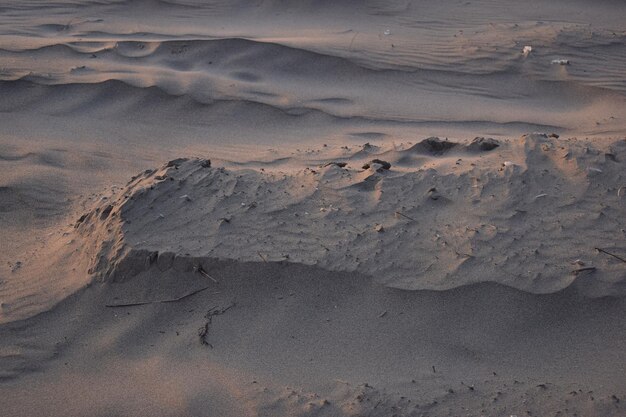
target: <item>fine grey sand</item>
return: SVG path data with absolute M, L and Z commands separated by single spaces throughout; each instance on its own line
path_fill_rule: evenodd
M 0 416 L 623 416 L 626 386 L 626 26 L 623 3 L 617 0 L 497 1 L 211 1 L 207 0 L 57 1 L 3 1 L 0 12 Z

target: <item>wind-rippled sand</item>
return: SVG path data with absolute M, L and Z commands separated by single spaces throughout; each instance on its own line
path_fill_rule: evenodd
M 622 1 L 229 1 L 189 0 L 83 1 L 4 1 L 0 10 L 0 410 L 10 416 L 158 415 L 170 416 L 622 416 L 626 399 L 626 29 Z

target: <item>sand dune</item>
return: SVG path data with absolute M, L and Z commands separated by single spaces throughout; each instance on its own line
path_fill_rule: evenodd
M 448 6 L 433 2 L 362 2 L 331 2 L 325 5 L 260 2 L 247 3 L 131 1 L 87 3 L 75 9 L 76 3 L 46 3 L 51 13 L 46 17 L 34 15 L 29 6 L 5 6 L 6 33 L 0 38 L 1 80 L 29 80 L 38 84 L 79 85 L 118 80 L 137 87 L 156 87 L 172 96 L 187 96 L 204 104 L 222 100 L 260 103 L 288 111 L 319 111 L 332 116 L 382 122 L 464 124 L 465 128 L 419 133 L 471 137 L 486 133 L 472 123 L 500 125 L 523 124 L 526 128 L 514 131 L 518 134 L 526 133 L 541 125 L 574 135 L 614 135 L 624 131 L 624 77 L 626 33 L 611 11 L 612 2 L 596 5 L 581 19 L 578 8 L 542 4 L 539 10 L 512 2 L 480 1 Z M 571 65 L 551 65 L 554 59 L 566 59 Z M 531 54 L 523 54 L 524 45 L 533 45 Z
M 210 40 L 147 42 L 127 41 L 102 43 L 99 49 L 93 48 L 94 42 L 88 42 L 89 48 L 81 50 L 80 43 L 56 45 L 16 52 L 6 50 L 0 54 L 12 66 L 3 68 L 3 79 L 32 81 L 38 84 L 69 85 L 101 84 L 114 79 L 142 89 L 154 87 L 172 97 L 185 96 L 201 104 L 229 101 L 263 104 L 288 112 L 317 111 L 334 117 L 383 122 L 418 123 L 426 121 L 448 123 L 526 124 L 527 132 L 534 126 L 550 126 L 560 132 L 608 135 L 624 130 L 623 97 L 623 79 L 619 70 L 615 75 L 597 73 L 597 65 L 578 69 L 583 73 L 592 72 L 597 80 L 584 76 L 582 83 L 566 69 L 550 64 L 550 57 L 531 59 L 543 62 L 545 69 L 530 68 L 521 61 L 487 73 L 474 72 L 469 64 L 458 63 L 458 69 L 451 71 L 413 62 L 410 71 L 394 69 L 371 69 L 345 57 L 320 54 L 277 44 L 239 39 Z M 512 60 L 523 60 L 518 50 L 508 52 Z M 502 99 L 508 100 L 508 107 L 499 106 Z M 623 68 L 624 64 L 617 62 L 614 68 Z M 625 55 L 619 51 L 609 51 L 620 56 Z M 99 88 L 111 89 L 105 84 Z
M 552 139 L 544 135 L 531 135 L 514 142 L 481 141 L 466 146 L 432 137 L 405 149 L 386 150 L 368 145 L 356 153 L 348 151 L 330 163 L 323 157 L 324 150 L 311 152 L 321 164 L 291 173 L 282 171 L 289 161 L 263 163 L 264 172 L 245 170 L 233 171 L 211 168 L 209 160 L 174 160 L 159 170 L 149 170 L 83 216 L 77 225 L 79 232 L 95 242 L 96 251 L 82 255 L 92 257 L 92 270 L 100 280 L 124 280 L 156 264 L 161 271 L 174 267 L 186 270 L 215 258 L 241 261 L 290 262 L 313 265 L 332 271 L 358 271 L 386 285 L 406 289 L 447 289 L 478 282 L 493 281 L 535 293 L 555 292 L 571 286 L 577 278 L 584 283 L 582 289 L 598 296 L 623 295 L 625 274 L 622 261 L 594 249 L 601 246 L 613 251 L 625 237 L 622 222 L 624 209 L 622 161 L 626 158 L 626 142 L 619 140 L 603 149 L 592 143 Z M 375 162 L 365 170 L 360 166 L 381 159 L 392 163 L 390 170 Z
M 624 412 L 626 321 L 626 224 L 626 28 L 621 0 L 324 1 L 110 0 L 8 1 L 0 3 L 0 412 L 12 416 L 150 415 L 155 416 L 622 416 Z

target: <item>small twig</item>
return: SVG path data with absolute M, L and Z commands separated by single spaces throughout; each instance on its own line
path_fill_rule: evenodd
M 573 274 L 577 275 L 582 272 L 587 271 L 594 271 L 598 268 L 594 267 L 583 267 L 585 268 L 580 268 L 572 271 Z
M 208 346 L 212 349 L 214 347 L 207 340 L 208 333 L 209 331 L 209 327 L 211 323 L 210 319 L 209 321 L 207 321 L 203 327 L 199 329 L 199 336 L 201 344 Z
M 395 211 L 395 214 L 399 215 L 413 221 L 417 221 L 415 219 L 402 213 L 398 211 Z
M 213 282 L 218 283 L 219 283 L 216 279 L 212 277 L 200 266 L 196 266 L 195 268 L 194 266 L 194 270 L 204 276 L 212 280 Z
M 224 308 L 218 312 L 212 315 L 220 315 L 224 313 L 235 306 L 235 303 L 233 302 L 228 306 Z
M 352 46 L 355 40 L 359 33 L 358 31 L 357 31 L 352 38 L 349 46 L 349 51 L 353 50 L 352 49 Z
M 266 258 L 259 252 L 257 252 L 257 253 L 261 259 L 262 259 L 264 263 L 267 263 L 268 262 Z
M 214 307 L 210 308 L 205 316 L 207 320 L 204 326 L 199 329 L 198 332 L 201 344 L 208 346 L 212 349 L 213 345 L 207 341 L 210 326 L 212 323 L 212 318 L 215 316 L 220 315 L 224 313 L 236 305 L 232 303 L 226 307 L 221 309 L 217 309 Z
M 379 315 L 379 316 L 377 317 L 382 318 L 387 315 L 387 311 L 386 310 L 380 314 Z
M 205 287 L 192 292 L 191 292 L 180 297 L 174 299 L 156 300 L 136 302 L 129 303 L 113 304 L 108 304 L 104 307 L 116 308 L 114 307 L 124 307 L 137 306 L 151 304 L 164 303 L 177 302 L 187 298 L 198 293 L 206 290 L 211 287 Z M 221 292 L 215 292 L 211 294 L 218 294 Z
M 603 249 L 596 247 L 595 249 L 599 251 L 615 258 L 625 263 L 626 263 L 626 259 L 623 258 L 619 256 L 609 252 Z

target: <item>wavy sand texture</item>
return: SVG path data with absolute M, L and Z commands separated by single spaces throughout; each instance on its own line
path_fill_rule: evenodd
M 248 170 L 229 170 L 211 167 L 207 160 L 174 160 L 161 169 L 144 173 L 81 220 L 78 230 L 90 240 L 111 242 L 95 254 L 92 270 L 102 279 L 123 280 L 146 268 L 168 269 L 172 265 L 189 269 L 194 263 L 180 258 L 232 259 L 238 261 L 290 262 L 312 265 L 331 271 L 357 271 L 385 285 L 405 289 L 447 289 L 478 282 L 496 282 L 534 293 L 556 292 L 577 281 L 584 290 L 599 296 L 624 294 L 625 263 L 595 248 L 626 256 L 620 246 L 625 236 L 626 199 L 623 186 L 626 143 L 622 140 L 601 146 L 585 141 L 558 140 L 536 133 L 508 142 L 489 151 L 431 138 L 405 149 L 387 150 L 370 146 L 340 159 L 349 165 L 327 163 L 286 174 Z M 377 158 L 391 162 L 390 171 L 375 163 L 364 171 L 360 165 Z M 104 228 L 117 230 L 109 237 L 101 235 Z

